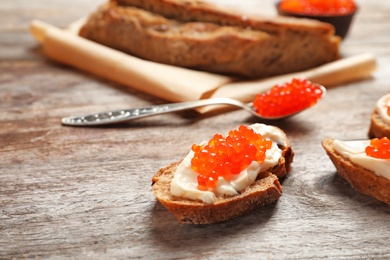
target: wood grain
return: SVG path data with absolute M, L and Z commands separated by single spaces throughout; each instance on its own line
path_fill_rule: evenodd
M 289 137 L 296 154 L 291 173 L 283 182 L 283 195 L 277 203 L 261 208 L 246 216 L 221 224 L 201 226 L 180 225 L 155 199 L 151 191 L 151 177 L 161 167 L 181 158 L 193 143 L 208 139 L 217 132 L 223 133 L 242 124 L 250 124 L 257 121 L 242 110 L 222 114 L 198 115 L 192 112 L 169 114 L 112 127 L 84 128 L 63 127 L 60 123 L 61 117 L 81 113 L 165 103 L 164 101 L 136 91 L 126 91 L 120 86 L 48 60 L 42 54 L 38 45 L 27 32 L 28 24 L 34 17 L 62 27 L 95 9 L 100 1 L 84 0 L 80 1 L 6 0 L 0 2 L 0 122 L 0 259 L 42 258 L 47 259 L 200 259 L 390 259 L 390 249 L 388 245 L 390 207 L 376 200 L 357 193 L 336 174 L 334 167 L 321 147 L 321 138 L 352 139 L 366 139 L 370 115 L 377 99 L 390 91 L 390 2 L 380 0 L 358 1 L 360 8 L 348 38 L 342 44 L 342 53 L 347 56 L 371 51 L 378 58 L 378 69 L 373 78 L 329 89 L 325 99 L 310 110 L 281 122 L 266 122 L 283 128 Z M 248 8 L 254 12 L 274 13 L 271 1 L 247 1 L 240 1 L 240 8 Z M 238 5 L 233 0 L 227 3 Z

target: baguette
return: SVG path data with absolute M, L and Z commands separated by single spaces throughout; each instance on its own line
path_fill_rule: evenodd
M 80 36 L 144 59 L 167 64 L 223 74 L 254 78 L 260 78 L 304 70 L 338 59 L 340 38 L 334 35 L 334 29 L 331 25 L 312 20 L 289 18 L 266 18 L 254 16 L 249 17 L 245 15 L 200 1 L 192 0 L 111 0 L 91 15 L 80 31 Z
M 390 180 L 381 176 L 379 176 L 372 171 L 352 162 L 351 160 L 343 156 L 335 150 L 334 140 L 329 138 L 325 138 L 322 142 L 322 146 L 323 146 L 327 154 L 335 166 L 338 174 L 348 182 L 349 182 L 353 189 L 361 193 L 375 198 L 385 203 L 390 205 Z
M 177 219 L 180 223 L 189 224 L 208 224 L 226 221 L 248 213 L 254 209 L 264 205 L 272 203 L 278 200 L 282 194 L 282 187 L 278 179 L 285 176 L 290 170 L 290 165 L 293 159 L 294 154 L 287 139 L 286 146 L 278 146 L 282 151 L 282 155 L 277 165 L 272 168 L 262 172 L 258 173 L 257 178 L 254 183 L 244 189 L 238 195 L 217 197 L 212 204 L 207 204 L 203 202 L 177 197 L 171 194 L 170 186 L 176 170 L 181 161 L 173 163 L 166 167 L 160 169 L 152 178 L 152 186 L 153 192 L 159 202 L 171 212 Z

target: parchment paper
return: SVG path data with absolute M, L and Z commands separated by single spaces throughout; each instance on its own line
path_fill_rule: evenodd
M 367 53 L 341 59 L 310 70 L 258 80 L 245 81 L 226 76 L 193 70 L 147 61 L 110 48 L 78 36 L 77 33 L 83 20 L 76 21 L 66 29 L 61 29 L 37 20 L 31 22 L 30 30 L 32 34 L 41 44 L 46 56 L 61 63 L 69 65 L 103 78 L 116 82 L 130 88 L 136 89 L 173 102 L 185 101 L 215 97 L 228 97 L 247 102 L 251 102 L 256 94 L 267 90 L 276 84 L 289 81 L 294 77 L 303 77 L 327 87 L 333 86 L 363 79 L 371 76 L 376 67 L 375 57 L 371 54 Z M 203 112 L 209 110 L 204 108 Z

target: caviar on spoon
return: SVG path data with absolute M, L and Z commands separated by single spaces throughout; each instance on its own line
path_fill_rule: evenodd
M 257 94 L 255 99 L 253 102 L 253 106 L 257 113 L 265 117 L 271 117 L 276 118 L 297 113 L 317 103 L 320 98 L 325 94 L 325 90 L 320 85 L 313 83 L 306 79 L 302 78 L 295 78 L 290 82 L 273 86 L 268 92 Z
M 313 83 L 308 80 L 301 78 L 295 78 L 290 82 L 275 86 L 265 93 L 258 94 L 253 102 L 246 104 L 234 99 L 226 98 L 215 98 L 184 102 L 166 104 L 140 108 L 120 110 L 98 113 L 82 116 L 75 116 L 67 117 L 62 119 L 62 124 L 73 126 L 91 126 L 104 125 L 124 122 L 140 118 L 172 112 L 187 110 L 199 107 L 214 105 L 230 105 L 239 107 L 249 112 L 256 117 L 267 120 L 277 120 L 292 116 L 312 106 L 325 96 L 326 90 L 323 86 Z

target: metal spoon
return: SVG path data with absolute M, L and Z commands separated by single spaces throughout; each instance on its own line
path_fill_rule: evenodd
M 135 119 L 167 113 L 187 110 L 199 107 L 214 105 L 232 105 L 243 109 L 249 112 L 256 117 L 267 120 L 275 120 L 280 119 L 294 115 L 308 108 L 307 107 L 299 111 L 281 116 L 271 117 L 259 115 L 254 108 L 252 103 L 248 103 L 246 104 L 236 100 L 228 98 L 212 98 L 201 100 L 184 102 L 150 106 L 148 107 L 120 110 L 92 114 L 81 116 L 76 116 L 66 117 L 62 119 L 62 124 L 73 126 L 92 126 L 112 124 L 129 121 Z M 324 87 L 320 86 L 322 93 L 321 99 L 325 96 L 326 90 Z

